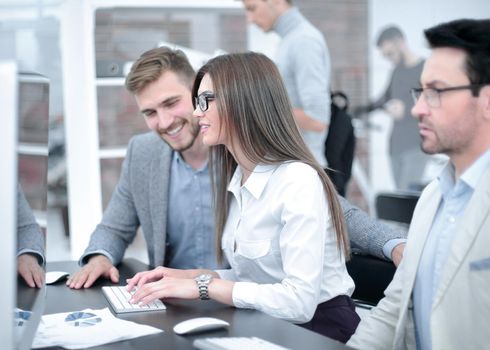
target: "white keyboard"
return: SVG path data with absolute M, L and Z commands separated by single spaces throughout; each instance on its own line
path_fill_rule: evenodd
M 131 298 L 131 294 L 127 291 L 125 286 L 106 286 L 101 289 L 116 313 L 126 313 L 137 312 L 152 311 L 165 310 L 166 308 L 162 301 L 158 299 L 146 305 L 142 305 L 134 304 L 129 303 L 129 299 Z
M 245 349 L 262 350 L 288 350 L 287 348 L 280 346 L 260 338 L 256 337 L 219 337 L 215 338 L 202 338 L 194 340 L 193 345 L 196 348 L 202 350 L 241 350 Z

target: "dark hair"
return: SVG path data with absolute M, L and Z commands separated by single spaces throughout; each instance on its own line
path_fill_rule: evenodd
M 125 81 L 126 87 L 131 93 L 138 93 L 142 90 L 149 84 L 157 80 L 161 75 L 167 71 L 171 71 L 175 73 L 185 85 L 191 89 L 195 73 L 185 54 L 180 50 L 174 50 L 168 47 L 158 47 L 145 52 L 135 61 Z
M 479 20 L 471 19 L 460 19 L 437 25 L 424 31 L 425 36 L 431 48 L 451 47 L 464 50 L 467 53 L 465 65 L 465 69 L 471 84 L 478 85 L 485 85 L 490 84 L 490 19 Z M 478 96 L 480 89 L 474 89 L 472 95 Z
M 349 241 L 347 237 L 343 215 L 335 188 L 324 170 L 317 162 L 305 144 L 294 119 L 287 92 L 279 72 L 275 64 L 263 54 L 249 52 L 245 53 L 224 55 L 213 58 L 198 71 L 192 91 L 193 98 L 197 96 L 198 90 L 204 75 L 208 74 L 212 81 L 217 109 L 228 138 L 234 137 L 243 150 L 247 159 L 254 163 L 277 164 L 289 161 L 297 161 L 307 164 L 316 170 L 324 187 L 339 251 L 349 257 Z M 219 260 L 221 256 L 221 239 L 228 214 L 229 205 L 227 187 L 238 164 L 224 145 L 211 146 L 210 162 L 215 208 L 216 242 Z
M 388 41 L 393 41 L 396 39 L 403 39 L 405 38 L 403 33 L 399 27 L 392 25 L 387 27 L 386 27 L 382 30 L 378 36 L 376 43 L 376 46 L 379 47 L 385 42 Z

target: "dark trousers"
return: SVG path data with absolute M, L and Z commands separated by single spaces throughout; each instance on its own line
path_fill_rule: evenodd
M 360 319 L 355 310 L 355 305 L 351 298 L 345 295 L 341 295 L 318 305 L 312 320 L 306 323 L 298 325 L 305 328 L 339 341 L 343 343 L 347 342 L 355 331 L 360 321 Z

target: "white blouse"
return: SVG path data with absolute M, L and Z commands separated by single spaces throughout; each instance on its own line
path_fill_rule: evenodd
M 241 186 L 242 172 L 238 166 L 227 190 L 233 194 L 229 212 L 222 239 L 222 248 L 232 269 L 217 271 L 221 278 L 236 281 L 232 296 L 235 307 L 256 309 L 276 317 L 298 323 L 308 322 L 313 316 L 318 304 L 340 295 L 351 295 L 354 289 L 354 282 L 346 271 L 344 254 L 338 251 L 335 235 L 323 186 L 317 172 L 311 167 L 301 162 L 289 162 L 279 165 L 257 165 L 245 184 Z

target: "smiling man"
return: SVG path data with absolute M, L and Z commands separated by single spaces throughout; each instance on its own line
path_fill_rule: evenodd
M 89 245 L 80 260 L 84 267 L 68 280 L 67 285 L 72 288 L 89 288 L 101 275 L 115 282 L 119 281 L 119 272 L 115 266 L 122 260 L 125 250 L 135 237 L 136 231 L 141 225 L 147 245 L 150 264 L 154 266 L 162 265 L 181 268 L 218 267 L 214 247 L 214 228 L 212 220 L 211 189 L 208 173 L 208 149 L 202 142 L 197 121 L 192 115 L 191 90 L 195 73 L 183 52 L 163 47 L 145 52 L 134 64 L 126 80 L 126 87 L 134 95 L 141 114 L 147 125 L 153 132 L 133 137 L 129 144 L 120 179 L 101 222 L 92 235 Z

